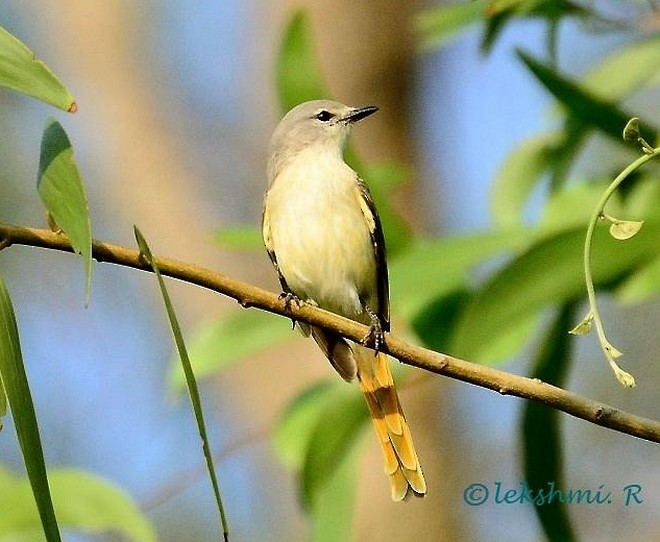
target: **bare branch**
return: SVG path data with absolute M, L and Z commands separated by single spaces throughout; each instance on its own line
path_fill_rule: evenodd
M 600 402 L 586 398 L 536 379 L 527 378 L 466 361 L 410 344 L 387 333 L 382 350 L 406 364 L 495 391 L 504 395 L 511 395 L 541 403 L 589 422 L 650 441 L 660 443 L 660 422 L 637 416 Z M 367 335 L 369 327 L 306 304 L 298 308 L 295 303 L 288 306 L 276 294 L 213 271 L 194 265 L 165 258 L 157 258 L 156 262 L 162 274 L 229 296 L 245 307 L 253 307 L 334 331 L 354 341 L 359 341 Z M 66 236 L 45 230 L 0 224 L 0 247 L 23 245 L 73 252 Z M 93 242 L 93 255 L 96 260 L 147 271 L 149 267 L 140 257 L 139 251 L 103 242 Z

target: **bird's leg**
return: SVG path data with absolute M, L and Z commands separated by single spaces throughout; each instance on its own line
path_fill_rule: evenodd
M 366 304 L 364 304 L 364 309 L 370 318 L 371 322 L 369 331 L 365 337 L 360 341 L 364 346 L 372 345 L 377 355 L 381 347 L 384 343 L 384 333 L 380 319 L 376 313 Z

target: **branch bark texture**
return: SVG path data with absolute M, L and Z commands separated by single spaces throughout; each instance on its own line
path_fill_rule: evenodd
M 477 364 L 410 344 L 390 334 L 386 334 L 382 350 L 406 364 L 434 373 L 446 376 L 506 395 L 510 395 L 538 402 L 589 422 L 649 441 L 660 443 L 660 422 L 635 415 L 598 401 L 583 397 L 537 379 L 532 379 Z M 368 334 L 368 327 L 307 304 L 298 307 L 292 302 L 288 307 L 278 295 L 225 275 L 195 265 L 166 258 L 155 258 L 162 274 L 233 298 L 246 308 L 253 307 L 334 331 L 351 340 L 359 342 Z M 15 245 L 24 245 L 68 252 L 73 252 L 67 237 L 47 230 L 0 224 L 0 249 Z M 95 241 L 93 245 L 93 257 L 99 262 L 106 262 L 145 271 L 152 271 L 136 250 L 103 242 Z

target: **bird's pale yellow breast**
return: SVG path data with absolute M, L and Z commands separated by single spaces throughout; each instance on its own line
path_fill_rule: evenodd
M 277 255 L 280 270 L 293 292 L 303 299 L 312 299 L 322 307 L 355 319 L 363 313 L 359 297 L 376 295 L 376 266 L 369 226 L 370 215 L 365 216 L 356 183 L 358 175 L 337 156 L 321 156 L 317 152 L 303 152 L 282 169 L 267 194 L 266 203 L 272 248 Z

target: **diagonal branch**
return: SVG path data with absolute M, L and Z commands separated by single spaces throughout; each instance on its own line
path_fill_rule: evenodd
M 660 443 L 660 422 L 637 416 L 600 402 L 580 396 L 537 379 L 527 378 L 466 361 L 410 344 L 390 334 L 386 334 L 382 350 L 406 364 L 498 392 L 503 395 L 511 395 L 541 403 L 586 421 L 646 440 Z M 253 307 L 298 320 L 334 331 L 351 340 L 359 341 L 369 333 L 369 327 L 306 304 L 298 308 L 295 304 L 286 304 L 278 295 L 222 274 L 191 264 L 165 258 L 157 258 L 156 262 L 162 274 L 208 289 L 235 299 L 244 307 Z M 0 249 L 15 245 L 25 245 L 63 251 L 72 252 L 71 245 L 65 236 L 45 230 L 0 224 Z M 106 262 L 146 271 L 151 271 L 137 250 L 97 241 L 93 243 L 93 257 L 100 262 Z

